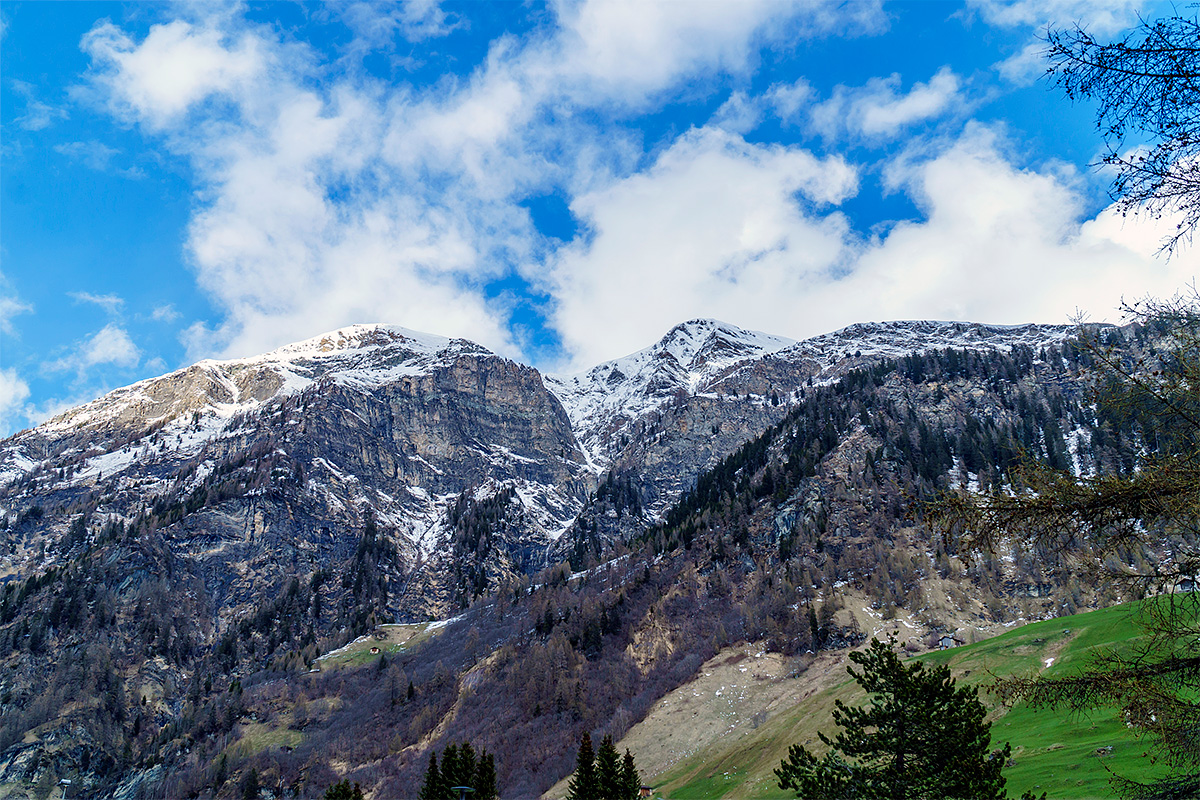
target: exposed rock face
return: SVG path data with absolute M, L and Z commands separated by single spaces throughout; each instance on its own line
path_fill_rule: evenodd
M 200 563 L 217 605 L 247 601 L 288 575 L 304 575 L 352 551 L 368 516 L 373 516 L 399 549 L 391 607 L 402 617 L 438 616 L 452 609 L 452 593 L 442 569 L 449 533 L 444 520 L 445 508 L 463 491 L 518 486 L 517 502 L 528 510 L 495 549 L 496 577 L 511 569 L 537 569 L 548 544 L 574 517 L 594 483 L 559 401 L 547 391 L 537 370 L 500 358 L 473 344 L 377 326 L 357 326 L 251 359 L 201 364 L 122 389 L 10 439 L 3 448 L 9 512 L 35 500 L 50 508 L 100 492 L 99 515 L 129 519 L 157 502 L 160 507 L 195 499 L 190 510 L 164 529 L 182 556 Z
M 28 508 L 58 509 L 13 539 L 4 571 L 18 575 L 68 529 L 71 505 L 96 500 L 91 526 L 167 509 L 163 531 L 179 556 L 197 565 L 217 610 L 247 602 L 290 575 L 304 575 L 349 556 L 371 517 L 400 554 L 389 575 L 389 606 L 400 619 L 445 615 L 465 599 L 461 560 L 469 557 L 476 592 L 514 574 L 528 574 L 562 557 L 571 537 L 563 538 L 607 472 L 623 477 L 636 499 L 636 510 L 607 522 L 601 540 L 616 541 L 656 518 L 706 469 L 779 419 L 813 382 L 828 382 L 858 365 L 934 348 L 1006 349 L 1018 344 L 1040 347 L 1069 335 L 1067 326 L 1001 327 L 962 323 L 912 322 L 859 325 L 802 342 L 745 330 L 707 319 L 677 325 L 661 341 L 642 351 L 571 376 L 544 376 L 471 343 L 379 325 L 349 327 L 254 358 L 205 362 L 115 391 L 0 443 L 0 509 L 14 519 Z M 467 555 L 449 508 L 468 495 L 476 504 L 504 493 L 503 521 Z

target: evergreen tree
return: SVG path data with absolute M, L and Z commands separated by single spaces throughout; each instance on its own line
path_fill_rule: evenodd
M 614 743 L 611 735 L 605 735 L 596 754 L 596 781 L 598 796 L 601 800 L 623 800 L 620 757 Z
M 477 773 L 477 759 L 473 748 L 469 742 L 463 742 L 458 749 L 457 773 L 449 784 L 451 786 L 468 786 L 475 788 L 474 783 Z
M 623 794 L 623 800 L 635 800 L 639 797 L 641 781 L 640 776 L 635 766 L 634 759 L 630 751 L 627 749 L 624 755 L 621 771 L 621 782 Z
M 478 762 L 475 781 L 472 785 L 476 790 L 471 800 L 498 800 L 498 794 L 497 779 L 494 758 L 492 754 L 484 750 Z
M 585 732 L 582 737 L 577 757 L 576 769 L 570 781 L 567 800 L 599 800 L 596 770 L 595 765 L 595 757 L 589 733 Z
M 984 800 L 1005 798 L 1002 770 L 1011 748 L 1007 745 L 995 752 L 990 752 L 990 724 L 984 720 L 986 711 L 973 688 L 957 688 L 946 664 L 929 669 L 919 662 L 904 666 L 892 645 L 875 639 L 866 651 L 850 653 L 850 659 L 863 668 L 860 673 L 849 667 L 848 672 L 871 695 L 867 707 L 849 707 L 837 700 L 833 722 L 842 729 L 835 738 L 819 735 L 831 751 L 819 760 L 800 745 L 793 745 L 776 773 L 780 788 L 794 790 L 797 797 L 811 800 L 860 798 L 864 800 L 904 800 L 922 798 L 970 798 Z
M 343 779 L 341 782 L 334 784 L 327 789 L 324 796 L 324 800 L 364 800 L 364 795 L 359 784 L 355 782 L 352 788 L 348 779 Z
M 242 783 L 242 796 L 243 800 L 257 800 L 260 792 L 260 779 L 256 768 L 252 768 Z
M 459 782 L 460 774 L 458 759 L 458 747 L 451 743 L 443 751 L 441 772 L 442 778 L 442 785 L 445 789 L 443 796 L 447 798 L 451 796 L 450 787 L 464 785 Z
M 430 754 L 430 760 L 419 795 L 419 800 L 443 800 L 447 794 L 438 763 L 436 750 Z

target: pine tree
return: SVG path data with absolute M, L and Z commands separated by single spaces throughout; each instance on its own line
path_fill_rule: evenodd
M 636 768 L 631 752 L 627 749 L 625 752 L 621 770 L 621 783 L 623 792 L 622 796 L 623 800 L 635 800 L 639 796 L 641 781 L 640 776 Z
M 614 743 L 611 735 L 605 735 L 596 755 L 596 780 L 599 799 L 604 800 L 622 800 L 621 770 L 620 757 Z
M 469 742 L 463 742 L 460 746 L 458 751 L 457 772 L 449 786 L 469 786 L 473 788 L 478 766 L 475 752 Z
M 341 782 L 334 784 L 327 789 L 324 796 L 324 800 L 364 800 L 364 795 L 359 784 L 355 782 L 352 787 L 348 779 L 343 779 Z
M 596 770 L 595 765 L 595 757 L 589 733 L 585 732 L 582 737 L 577 757 L 576 769 L 569 785 L 567 800 L 599 800 Z
M 436 750 L 430 754 L 430 760 L 419 795 L 419 800 L 443 800 L 447 793 L 444 789 L 445 785 L 442 779 L 442 774 L 439 769 Z
M 776 772 L 780 788 L 794 790 L 797 797 L 813 800 L 853 798 L 891 800 L 944 797 L 998 800 L 1005 797 L 1002 770 L 1011 748 L 1007 745 L 995 752 L 990 752 L 990 723 L 985 721 L 986 710 L 972 688 L 957 688 L 946 664 L 929 669 L 919 662 L 906 667 L 894 650 L 894 642 L 884 643 L 875 639 L 866 651 L 850 653 L 850 659 L 864 669 L 847 671 L 871 696 L 867 707 L 849 707 L 837 700 L 833 722 L 842 729 L 835 738 L 819 735 L 831 751 L 819 760 L 803 747 L 794 744 Z
M 441 776 L 442 774 L 443 798 L 451 797 L 450 787 L 462 785 L 459 781 L 458 747 L 451 743 L 443 750 Z
M 472 785 L 476 790 L 471 800 L 497 800 L 498 794 L 497 779 L 494 758 L 492 754 L 484 750 L 478 762 L 475 781 Z
M 252 768 L 242 783 L 242 796 L 243 800 L 257 800 L 260 792 L 260 779 L 256 768 Z

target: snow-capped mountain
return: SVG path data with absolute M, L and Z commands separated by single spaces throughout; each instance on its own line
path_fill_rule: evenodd
M 716 320 L 694 319 L 677 325 L 655 344 L 640 351 L 575 374 L 545 376 L 547 386 L 563 403 L 578 438 L 594 464 L 605 467 L 610 463 L 612 437 L 630 422 L 658 408 L 680 394 L 692 395 L 713 393 L 720 382 L 742 366 L 795 344 L 794 340 L 739 328 Z
M 279 569 L 258 540 L 270 540 L 314 564 L 348 548 L 369 518 L 385 529 L 401 554 L 392 579 L 405 590 L 389 599 L 397 614 L 441 614 L 460 602 L 463 558 L 478 586 L 537 569 L 561 555 L 556 546 L 607 471 L 636 477 L 644 517 L 652 520 L 689 487 L 699 473 L 778 420 L 810 384 L 831 381 L 856 365 L 944 347 L 979 349 L 1041 348 L 1070 336 L 1069 326 L 990 326 L 966 323 L 904 322 L 862 324 L 800 342 L 712 320 L 692 320 L 676 326 L 651 347 L 573 375 L 544 376 L 473 343 L 384 325 L 354 325 L 250 358 L 205 362 L 111 392 L 0 443 L 0 512 L 14 520 L 29 508 L 87 507 L 89 521 L 134 520 L 156 510 L 179 549 L 215 569 L 229 595 L 252 596 L 257 583 Z M 34 557 L 54 559 L 56 539 L 72 522 L 65 512 L 39 526 L 37 535 L 13 548 L 0 572 L 21 573 Z M 463 507 L 504 498 L 492 535 L 464 552 Z M 228 573 L 227 564 L 258 558 L 268 569 Z
M 913 557 L 927 558 L 928 531 L 914 531 L 901 499 L 944 486 L 997 486 L 1021 450 L 1091 475 L 1121 463 L 1135 445 L 1129 431 L 1104 434 L 1087 394 L 1085 353 L 1065 341 L 1075 330 L 1066 326 L 999 326 L 925 321 L 861 324 L 799 342 L 710 320 L 691 320 L 643 350 L 574 375 L 548 376 L 473 344 L 382 325 L 353 326 L 251 358 L 204 362 L 115 391 L 0 443 L 0 639 L 13 647 L 0 676 L 12 745 L 0 763 L 4 780 L 32 780 L 44 755 L 89 770 L 56 743 L 78 736 L 81 707 L 90 725 L 86 747 L 118 753 L 136 732 L 112 739 L 114 707 L 145 721 L 141 742 L 179 724 L 169 749 L 182 759 L 211 734 L 207 712 L 192 720 L 197 695 L 219 702 L 218 717 L 238 726 L 235 684 L 269 691 L 337 677 L 308 677 L 319 656 L 388 622 L 457 616 L 462 657 L 400 663 L 359 675 L 385 703 L 360 716 L 359 725 L 374 726 L 377 710 L 404 727 L 410 744 L 449 724 L 476 688 L 536 681 L 548 674 L 579 675 L 597 654 L 635 653 L 619 674 L 672 675 L 688 649 L 722 636 L 779 636 L 797 646 L 810 632 L 796 599 L 854 581 L 858 592 L 907 591 L 921 581 Z M 1056 584 L 1021 555 L 988 576 L 990 597 L 1043 598 Z M 128 703 L 94 680 L 83 705 L 69 692 L 79 662 L 124 676 Z M 570 708 L 582 694 L 570 688 L 534 700 Z M 689 627 L 692 615 L 715 614 L 730 628 Z M 534 707 L 520 712 L 562 723 L 572 715 Z M 895 547 L 904 570 L 875 575 Z M 401 708 L 400 695 L 414 679 L 419 703 Z M 111 769 L 95 766 L 92 786 L 111 785 Z M 1105 338 L 1136 351 L 1136 331 Z M 47 725 L 25 710 L 53 708 Z

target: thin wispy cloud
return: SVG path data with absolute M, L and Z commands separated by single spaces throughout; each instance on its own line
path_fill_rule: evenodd
M 30 83 L 20 80 L 11 80 L 10 84 L 15 92 L 24 97 L 24 113 L 14 119 L 16 124 L 24 130 L 33 132 L 45 130 L 57 122 L 66 119 L 68 114 L 65 108 L 49 104 L 39 99 L 35 87 Z
M 78 303 L 85 303 L 98 306 L 106 312 L 110 314 L 115 314 L 121 311 L 124 306 L 124 300 L 120 297 L 114 294 L 99 295 L 87 292 L 76 291 L 67 293 L 72 298 Z

